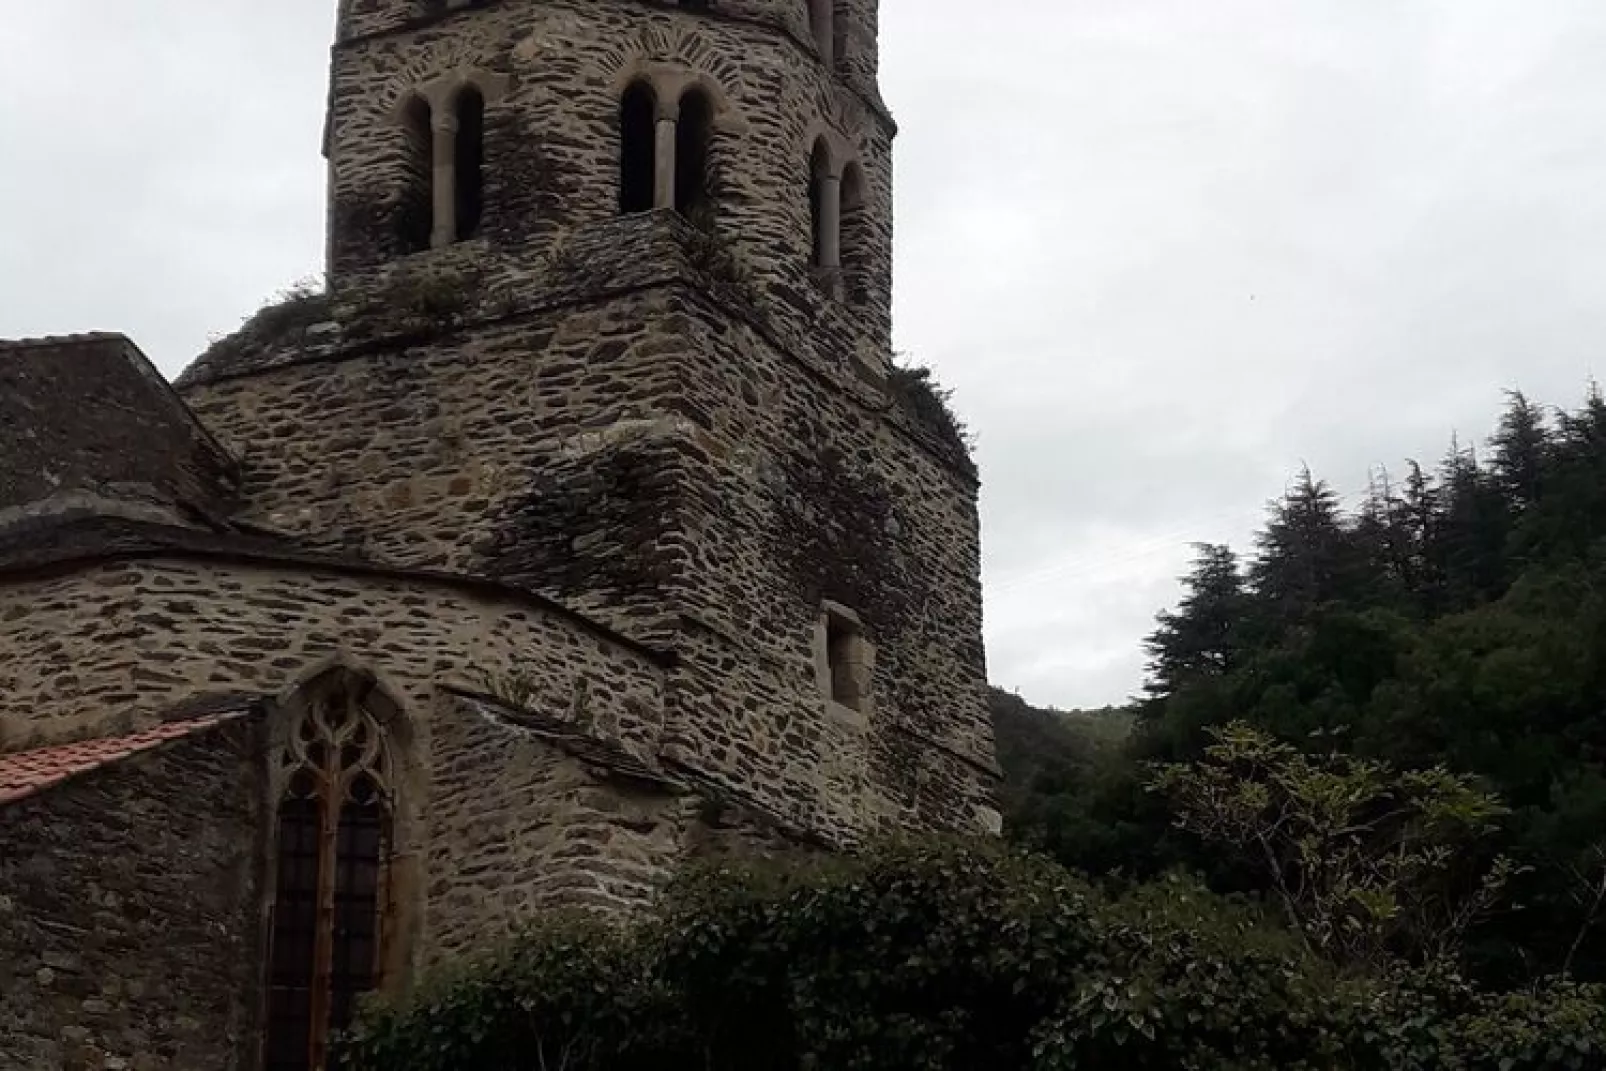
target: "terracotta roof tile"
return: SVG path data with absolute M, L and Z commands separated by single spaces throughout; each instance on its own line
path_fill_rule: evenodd
M 0 806 L 18 801 L 53 787 L 75 776 L 102 768 L 244 716 L 245 711 L 231 710 L 183 721 L 165 723 L 143 731 L 118 737 L 89 740 L 0 755 Z

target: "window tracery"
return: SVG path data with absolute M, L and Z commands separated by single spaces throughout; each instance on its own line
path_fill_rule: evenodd
M 392 773 L 384 731 L 364 701 L 362 691 L 344 676 L 335 686 L 318 690 L 301 706 L 278 759 L 276 784 L 281 786 L 277 809 L 275 893 L 271 912 L 265 1068 L 269 1071 L 319 1071 L 325 1066 L 330 1036 L 350 1025 L 358 996 L 380 986 L 388 859 L 392 837 Z

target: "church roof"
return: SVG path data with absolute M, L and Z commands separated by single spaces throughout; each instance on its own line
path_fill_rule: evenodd
M 87 501 L 179 516 L 226 514 L 236 475 L 236 463 L 129 338 L 119 334 L 97 333 L 0 342 L 0 515 L 46 513 L 69 500 L 80 504 Z
M 226 710 L 187 720 L 170 722 L 127 735 L 89 740 L 0 755 L 0 807 L 37 794 L 82 774 L 106 767 L 245 716 L 245 710 Z

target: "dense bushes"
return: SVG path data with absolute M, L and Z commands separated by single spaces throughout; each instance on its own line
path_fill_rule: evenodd
M 1606 1027 L 1601 991 L 1563 986 L 1507 995 L 1480 994 L 1452 975 L 1419 971 L 1373 976 L 1340 976 L 1245 904 L 1212 896 L 1186 880 L 1171 879 L 1119 895 L 1102 891 L 1045 860 L 963 845 L 910 845 L 792 870 L 727 869 L 691 875 L 672 890 L 661 916 L 623 933 L 572 918 L 533 933 L 488 957 L 430 982 L 402 1008 L 372 1010 L 348 1046 L 354 1071 L 626 1071 L 677 1068 L 741 1071 L 833 1069 L 1248 1069 L 1599 1068 Z

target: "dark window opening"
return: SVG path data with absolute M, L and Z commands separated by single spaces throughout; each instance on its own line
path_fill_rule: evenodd
M 484 168 L 485 146 L 484 139 L 485 105 L 484 96 L 476 89 L 468 86 L 459 96 L 456 109 L 458 126 L 455 150 L 455 196 L 457 240 L 465 240 L 477 235 L 482 221 L 484 205 Z
M 622 100 L 620 124 L 621 132 L 620 212 L 626 214 L 648 211 L 654 207 L 656 179 L 656 98 L 651 88 L 644 83 L 636 83 L 627 90 Z
M 868 300 L 870 287 L 870 256 L 873 245 L 863 171 L 857 164 L 852 164 L 844 171 L 841 190 L 842 226 L 841 268 L 846 299 L 852 304 L 862 304 Z
M 340 1032 L 350 1027 L 358 997 L 377 986 L 381 878 L 385 828 L 385 817 L 378 791 L 364 774 L 353 788 L 353 798 L 341 808 L 335 848 L 334 910 L 331 955 L 329 1029 Z
M 709 96 L 698 90 L 691 90 L 681 100 L 677 129 L 675 207 L 683 215 L 696 221 L 712 207 L 709 189 L 710 142 L 712 133 L 713 108 Z
M 404 113 L 405 158 L 402 194 L 398 205 L 396 220 L 397 238 L 403 254 L 419 252 L 430 248 L 433 223 L 433 200 L 434 192 L 432 115 L 430 105 L 422 97 L 414 96 L 409 102 Z
M 811 217 L 812 249 L 812 262 L 816 267 L 825 266 L 827 243 L 824 196 L 826 184 L 829 178 L 829 155 L 822 139 L 816 143 L 810 162 L 810 186 L 809 190 Z
M 278 818 L 278 871 L 274 906 L 265 1071 L 310 1071 L 310 1043 L 314 1027 L 313 984 L 317 928 L 320 827 L 320 808 L 316 799 L 289 797 L 282 801 Z

